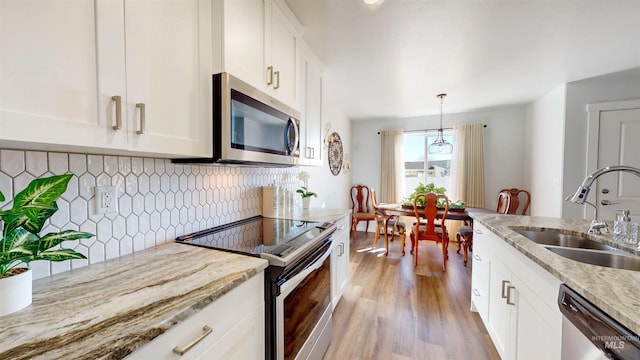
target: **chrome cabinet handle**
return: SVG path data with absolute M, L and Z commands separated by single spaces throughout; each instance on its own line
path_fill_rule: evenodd
M 501 297 L 506 299 L 507 298 L 507 294 L 505 294 L 506 287 L 504 286 L 511 283 L 507 280 L 503 280 L 502 282 Z
M 135 107 L 139 109 L 140 117 L 140 126 L 139 130 L 136 131 L 136 134 L 144 134 L 145 128 L 145 121 L 146 116 L 145 109 L 145 104 L 143 103 L 137 103 Z
M 203 332 L 199 337 L 195 339 L 184 347 L 180 347 L 178 346 L 174 347 L 173 352 L 174 353 L 181 356 L 183 355 L 190 350 L 190 349 L 201 341 L 212 332 L 212 328 L 206 325 L 204 326 L 203 327 Z
M 337 225 L 337 230 L 343 230 L 346 228 L 342 225 L 338 226 Z
M 305 154 L 306 158 L 311 159 L 313 159 L 315 156 L 315 148 L 311 147 L 305 147 Z
M 120 130 L 121 128 L 122 121 L 121 114 L 121 104 L 122 106 L 121 96 L 116 95 L 111 97 L 111 100 L 115 102 L 116 120 L 116 124 L 111 126 L 113 130 Z
M 340 250 L 340 251 L 338 255 L 340 256 L 344 255 L 344 243 L 340 243 L 338 246 Z
M 268 74 L 268 78 L 267 85 L 272 85 L 273 83 L 273 66 L 268 66 L 267 69 L 269 76 Z
M 478 261 L 482 261 L 481 257 L 478 255 L 473 255 L 474 259 L 476 259 Z
M 476 296 L 480 296 L 480 293 L 475 287 L 472 291 L 475 297 Z
M 610 200 L 602 200 L 601 203 L 601 205 L 608 206 L 606 205 L 610 205 L 617 204 L 617 203 L 609 201 Z
M 511 302 L 511 290 L 515 290 L 515 287 L 513 286 L 508 286 L 507 288 L 507 292 L 506 303 L 509 305 L 515 305 L 515 302 Z
M 276 86 L 275 84 L 274 89 L 279 89 L 280 85 L 280 71 L 276 71 L 275 70 L 274 75 L 276 79 Z
M 481 230 L 479 229 L 475 229 L 474 232 L 478 234 L 483 234 Z

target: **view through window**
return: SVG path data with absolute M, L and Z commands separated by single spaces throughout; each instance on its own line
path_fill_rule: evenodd
M 452 154 L 428 154 L 428 145 L 435 141 L 437 134 L 430 135 L 420 134 L 404 134 L 405 182 L 404 197 L 408 197 L 420 182 L 425 184 L 434 183 L 436 187 L 445 187 L 449 193 L 450 185 L 450 177 L 452 161 Z M 454 136 L 445 132 L 444 139 L 449 142 L 454 143 Z

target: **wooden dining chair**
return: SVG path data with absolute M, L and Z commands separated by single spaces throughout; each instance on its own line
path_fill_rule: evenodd
M 357 238 L 357 231 L 356 231 L 358 223 L 362 221 L 366 221 L 366 226 L 365 231 L 368 231 L 369 222 L 376 221 L 376 217 L 372 207 L 370 205 L 370 188 L 365 185 L 355 185 L 350 188 L 350 193 L 352 209 L 352 230 L 354 237 L 354 239 Z
M 523 193 L 524 199 L 524 205 L 522 209 L 521 215 L 525 215 L 529 207 L 531 199 L 530 193 L 528 191 L 515 188 L 509 189 L 502 189 L 498 195 L 496 211 L 499 214 L 516 214 L 520 205 L 519 195 Z M 473 235 L 473 230 L 471 226 L 459 226 L 456 236 L 458 243 L 458 248 L 457 253 L 459 253 L 462 247 L 463 252 L 463 262 L 466 267 L 468 260 L 468 251 L 472 251 Z
M 508 203 L 507 207 L 506 212 L 500 210 L 500 204 L 498 208 L 498 213 L 507 214 L 518 214 L 518 210 L 520 207 L 520 198 L 522 195 L 524 202 L 520 215 L 526 215 L 531 201 L 531 197 L 530 193 L 526 190 L 514 188 L 509 189 L 501 189 L 500 194 L 508 198 Z
M 446 271 L 446 263 L 448 259 L 448 246 L 449 240 L 446 229 L 445 222 L 449 209 L 449 202 L 446 195 L 431 193 L 426 194 L 418 194 L 414 200 L 414 212 L 416 219 L 411 234 L 411 252 L 414 256 L 414 266 L 418 265 L 418 245 L 420 240 L 431 240 L 436 242 L 442 244 L 443 270 Z M 445 205 L 442 215 L 439 215 L 437 205 L 439 202 Z M 423 207 L 417 205 L 418 199 L 424 199 L 426 205 Z
M 398 234 L 401 240 L 402 255 L 405 256 L 406 225 L 406 222 L 402 221 L 398 216 L 385 216 L 384 212 L 378 208 L 378 204 L 375 189 L 370 189 L 372 204 L 376 218 L 376 229 L 372 248 L 376 249 L 377 242 L 381 231 L 385 237 L 385 241 L 386 249 L 385 256 L 387 256 L 389 252 L 389 229 L 391 232 L 392 241 L 396 234 Z

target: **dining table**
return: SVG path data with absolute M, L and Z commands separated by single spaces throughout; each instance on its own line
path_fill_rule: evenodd
M 408 217 L 415 217 L 414 207 L 397 203 L 380 203 L 374 208 L 375 212 L 383 217 L 384 225 L 384 229 L 387 229 L 387 224 L 390 219 L 401 216 Z M 472 226 L 473 224 L 473 219 L 469 214 L 476 213 L 495 213 L 496 211 L 492 209 L 482 208 L 467 207 L 465 208 L 450 208 L 446 216 L 446 220 L 456 220 L 463 221 L 465 225 Z M 388 250 L 388 245 L 389 239 L 388 234 L 385 230 L 385 239 L 386 247 Z M 441 218 L 444 214 L 444 209 L 439 209 L 438 214 Z

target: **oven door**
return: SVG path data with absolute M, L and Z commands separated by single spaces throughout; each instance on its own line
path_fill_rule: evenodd
M 311 255 L 307 257 L 289 272 L 282 276 L 278 284 L 280 294 L 276 298 L 277 350 L 277 359 L 281 360 L 298 359 L 321 359 L 331 339 L 331 284 L 330 257 L 332 249 L 332 239 L 327 239 L 324 244 Z

